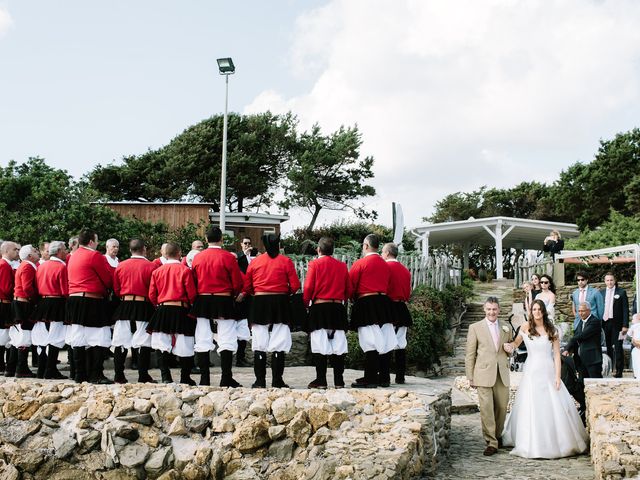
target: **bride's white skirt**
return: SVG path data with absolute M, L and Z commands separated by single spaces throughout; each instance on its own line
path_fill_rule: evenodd
M 524 375 L 519 386 L 511 412 L 507 417 L 502 437 L 503 445 L 516 447 L 509 453 L 527 458 L 542 458 L 549 459 L 565 457 L 583 453 L 588 447 L 588 437 L 573 400 L 563 383 L 560 390 L 556 390 L 553 369 L 553 360 L 545 361 L 537 361 L 530 365 L 528 359 Z

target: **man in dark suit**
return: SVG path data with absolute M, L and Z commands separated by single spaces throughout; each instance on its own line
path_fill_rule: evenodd
M 236 366 L 241 367 L 246 367 L 250 366 L 245 357 L 247 343 L 250 337 L 250 331 L 248 325 L 248 314 L 250 307 L 250 303 L 251 297 L 246 297 L 243 302 L 236 303 L 238 314 L 237 331 L 238 329 L 238 348 L 236 354 Z M 241 272 L 245 274 L 249 264 L 255 256 L 252 247 L 252 242 L 250 238 L 245 236 L 241 241 L 241 251 L 237 253 L 238 263 Z
M 607 272 L 604 279 L 606 287 L 600 290 L 604 303 L 603 328 L 605 335 L 607 354 L 612 360 L 615 366 L 615 377 L 621 378 L 624 366 L 624 355 L 622 341 L 618 339 L 621 333 L 626 334 L 629 326 L 629 310 L 628 299 L 626 291 L 618 286 L 613 272 Z
M 590 304 L 587 302 L 581 302 L 577 310 L 581 320 L 573 336 L 566 346 L 563 355 L 567 356 L 570 352 L 574 354 L 574 360 L 581 379 L 588 378 L 602 378 L 601 324 L 601 320 L 591 314 Z

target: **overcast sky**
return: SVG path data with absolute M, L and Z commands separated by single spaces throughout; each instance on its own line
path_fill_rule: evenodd
M 238 71 L 230 80 L 230 109 L 241 113 L 294 111 L 305 129 L 317 121 L 327 134 L 342 125 L 358 125 L 363 135 L 362 155 L 374 155 L 377 196 L 366 203 L 381 213 L 380 222 L 391 223 L 391 201 L 403 205 L 406 226 L 417 226 L 443 195 L 482 186 L 509 187 L 526 180 L 553 181 L 561 170 L 577 161 L 590 162 L 601 140 L 638 126 L 640 99 L 640 2 L 633 0 L 568 0 L 558 1 L 494 0 L 443 1 L 307 0 L 222 2 L 146 0 L 101 2 L 33 0 L 0 0 L 0 165 L 37 155 L 79 177 L 95 166 L 160 147 L 189 126 L 224 109 L 224 79 L 218 75 L 215 58 L 232 55 Z M 292 211 L 290 226 L 303 225 L 311 216 Z M 335 217 L 321 214 L 320 224 Z

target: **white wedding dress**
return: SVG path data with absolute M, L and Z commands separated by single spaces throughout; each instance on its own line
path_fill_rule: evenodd
M 504 446 L 516 446 L 510 453 L 521 457 L 550 459 L 570 456 L 582 453 L 587 449 L 588 436 L 580 418 L 575 403 L 563 383 L 558 391 L 555 387 L 555 370 L 551 343 L 546 335 L 530 338 L 521 331 L 520 333 L 526 345 L 528 354 L 523 375 L 510 413 L 507 417 L 502 437 Z

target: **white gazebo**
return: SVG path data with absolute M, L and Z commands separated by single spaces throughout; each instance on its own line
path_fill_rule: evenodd
M 469 266 L 469 252 L 473 245 L 488 246 L 495 246 L 496 264 L 496 279 L 503 279 L 503 248 L 511 248 L 541 250 L 544 238 L 553 230 L 557 230 L 561 235 L 563 239 L 573 238 L 579 235 L 578 227 L 574 224 L 506 217 L 491 217 L 478 219 L 472 218 L 466 220 L 424 225 L 413 229 L 414 234 L 420 238 L 423 255 L 428 256 L 430 246 L 450 244 L 458 244 L 462 246 L 464 266 L 466 270 Z

